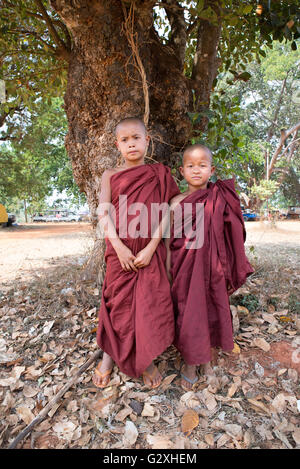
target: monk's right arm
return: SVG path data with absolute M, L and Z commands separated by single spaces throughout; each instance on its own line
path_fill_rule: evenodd
M 171 259 L 170 240 L 170 230 L 169 231 L 169 237 L 165 237 L 164 240 L 164 241 L 166 248 L 167 253 L 166 260 L 166 269 L 168 278 L 170 282 L 171 283 L 172 283 L 171 266 Z M 174 222 L 174 204 L 172 204 L 172 201 L 174 201 L 174 197 L 170 202 L 170 229 L 171 229 L 172 226 Z
M 105 237 L 108 238 L 118 257 L 123 270 L 129 271 L 132 270 L 137 271 L 137 269 L 133 263 L 135 257 L 127 246 L 122 242 L 117 233 L 113 219 L 111 217 L 114 213 L 114 207 L 111 202 L 111 191 L 110 178 L 113 173 L 111 170 L 105 170 L 102 176 L 101 183 L 101 191 L 99 199 L 98 214 L 99 223 L 104 232 Z

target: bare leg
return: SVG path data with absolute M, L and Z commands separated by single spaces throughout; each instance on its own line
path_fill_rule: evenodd
M 158 387 L 162 381 L 162 377 L 154 363 L 152 362 L 150 366 L 145 370 L 143 374 L 143 378 L 144 384 L 152 388 Z
M 202 365 L 202 369 L 205 376 L 214 376 L 214 374 L 211 364 L 211 362 L 207 363 L 206 363 Z
M 197 382 L 198 378 L 196 371 L 197 367 L 196 365 L 189 365 L 185 362 L 181 370 L 181 385 L 184 390 L 191 390 L 193 389 L 193 385 Z
M 99 363 L 93 376 L 93 381 L 96 387 L 106 387 L 108 384 L 110 380 L 110 374 L 113 368 L 113 363 L 114 363 L 112 359 L 108 354 L 104 352 L 102 359 L 103 360 Z

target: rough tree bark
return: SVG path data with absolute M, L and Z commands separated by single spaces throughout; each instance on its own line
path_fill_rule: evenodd
M 167 46 L 163 44 L 153 26 L 153 7 L 156 2 L 152 0 L 123 1 L 119 0 L 51 0 L 51 4 L 60 16 L 70 32 L 72 39 L 72 47 L 69 56 L 68 83 L 65 98 L 65 109 L 70 129 L 66 138 L 66 147 L 72 162 L 74 176 L 81 190 L 86 193 L 91 213 L 95 217 L 100 188 L 101 175 L 106 168 L 113 167 L 117 162 L 117 151 L 114 145 L 114 127 L 119 120 L 128 116 L 145 116 L 148 121 L 147 106 L 150 111 L 148 126 L 155 146 L 153 158 L 158 161 L 172 165 L 174 156 L 188 142 L 191 132 L 191 126 L 187 112 L 192 110 L 192 89 L 197 89 L 197 100 L 208 103 L 213 81 L 216 75 L 218 64 L 216 53 L 221 27 L 211 27 L 207 21 L 200 25 L 198 35 L 197 57 L 192 79 L 188 79 L 183 73 L 187 26 L 185 25 L 183 11 L 176 0 L 167 0 L 165 8 L 172 28 L 172 37 Z M 219 4 L 215 1 L 210 4 Z

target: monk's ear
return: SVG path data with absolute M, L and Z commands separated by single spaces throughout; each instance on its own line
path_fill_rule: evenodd
M 183 167 L 179 167 L 179 170 L 182 176 L 184 177 L 184 168 Z
M 214 174 L 215 170 L 215 166 L 212 166 L 211 169 L 211 175 Z
M 117 140 L 116 139 L 115 144 L 119 151 L 119 145 Z

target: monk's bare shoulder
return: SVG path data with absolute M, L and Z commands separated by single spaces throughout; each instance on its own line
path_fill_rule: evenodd
M 180 193 L 171 199 L 170 204 L 170 209 L 173 210 L 174 210 L 177 205 L 187 196 L 187 193 Z
M 116 168 L 110 168 L 112 169 L 107 169 L 103 172 L 102 176 L 102 180 L 109 180 L 113 174 L 115 174 L 117 172 Z

